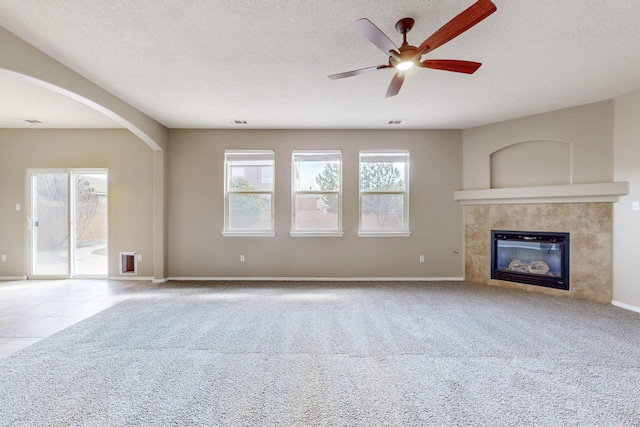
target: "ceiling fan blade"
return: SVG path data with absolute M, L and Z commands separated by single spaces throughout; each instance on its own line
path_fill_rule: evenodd
M 355 21 L 353 25 L 360 34 L 361 34 L 376 46 L 387 55 L 395 57 L 399 56 L 397 46 L 376 26 L 366 18 L 362 18 L 356 21 Z
M 426 60 L 421 62 L 420 67 L 456 72 L 468 74 L 472 74 L 483 64 L 476 62 L 470 61 L 452 60 L 448 60 Z
M 338 79 L 354 76 L 365 74 L 381 69 L 391 67 L 388 65 L 379 65 L 350 71 L 331 75 L 328 76 L 328 78 L 333 80 Z
M 490 0 L 477 0 L 477 2 L 459 14 L 426 39 L 418 48 L 418 54 L 421 55 L 431 51 L 442 45 L 466 31 L 496 11 L 497 9 L 494 3 Z
M 404 73 L 397 72 L 392 79 L 388 88 L 386 95 L 386 97 L 391 97 L 397 95 L 402 86 L 405 77 Z

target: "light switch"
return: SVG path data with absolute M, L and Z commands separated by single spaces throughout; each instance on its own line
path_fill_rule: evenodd
M 16 204 L 15 207 L 16 211 L 20 211 L 21 210 L 21 206 L 20 204 Z
M 632 201 L 632 210 L 635 211 L 640 211 L 640 201 Z

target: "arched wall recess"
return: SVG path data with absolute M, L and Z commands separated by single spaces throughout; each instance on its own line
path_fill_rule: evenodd
M 561 185 L 572 184 L 572 177 L 573 161 L 572 157 L 573 145 L 568 142 L 560 141 L 535 140 L 519 142 L 508 146 L 496 151 L 490 155 L 491 188 L 504 188 Z

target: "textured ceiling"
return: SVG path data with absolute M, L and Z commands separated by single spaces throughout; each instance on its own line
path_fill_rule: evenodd
M 386 56 L 354 30 L 353 21 L 366 16 L 399 45 L 402 37 L 394 29 L 395 21 L 408 15 L 417 21 L 407 38 L 415 46 L 474 1 L 470 0 L 316 0 L 232 0 L 164 0 L 0 0 L 0 25 L 143 112 L 170 128 L 235 128 L 231 120 L 247 120 L 246 128 L 389 128 L 388 120 L 407 120 L 394 128 L 466 128 L 571 106 L 608 99 L 640 88 L 640 1 L 630 0 L 493 0 L 499 10 L 473 28 L 426 56 L 430 58 L 461 59 L 484 63 L 473 76 L 428 69 L 411 70 L 398 97 L 384 98 L 393 71 L 389 70 L 338 80 L 329 80 L 326 75 L 386 63 Z M 20 119 L 39 119 L 48 127 L 110 127 L 116 124 L 76 102 L 8 76 L 0 76 L 0 127 L 21 127 Z

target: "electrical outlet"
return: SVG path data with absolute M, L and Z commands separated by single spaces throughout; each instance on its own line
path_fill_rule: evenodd
M 424 259 L 424 255 L 420 255 L 419 257 L 419 261 L 420 263 L 424 263 L 425 257 Z
M 240 255 L 240 262 L 245 262 L 245 255 Z
M 640 211 L 640 201 L 632 201 L 632 210 L 635 211 Z

